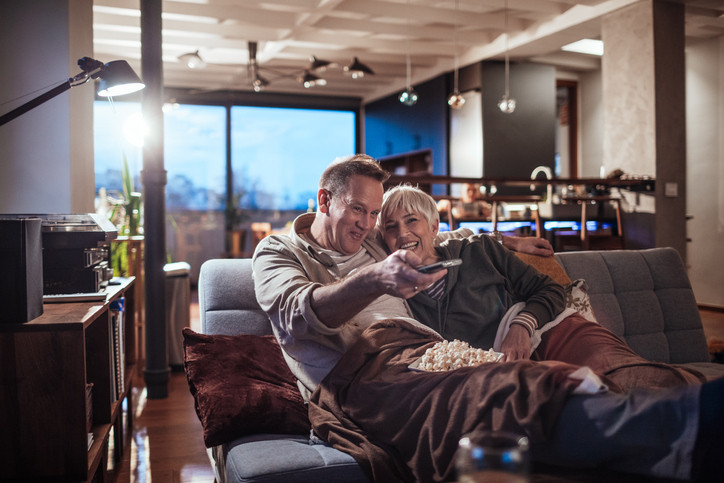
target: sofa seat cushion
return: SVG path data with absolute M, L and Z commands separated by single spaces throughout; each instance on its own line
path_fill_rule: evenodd
M 708 379 L 706 380 L 712 380 L 724 377 L 724 364 L 717 363 L 711 362 L 691 362 L 689 363 L 681 364 L 681 366 L 699 371 L 701 373 Z
M 216 448 L 214 454 L 219 470 L 223 473 L 222 480 L 229 483 L 244 482 L 286 482 L 290 481 L 301 482 L 369 482 L 361 468 L 351 456 L 323 443 L 314 443 L 304 436 L 259 434 L 240 438 Z

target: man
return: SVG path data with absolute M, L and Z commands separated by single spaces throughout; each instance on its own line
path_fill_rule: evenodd
M 306 400 L 365 329 L 377 321 L 408 318 L 410 323 L 419 325 L 409 314 L 405 300 L 445 276 L 446 270 L 431 274 L 420 273 L 414 267 L 422 262 L 413 252 L 399 250 L 388 256 L 378 243 L 369 238 L 382 205 L 384 173 L 373 159 L 362 154 L 332 164 L 321 177 L 318 193 L 318 211 L 297 217 L 290 235 L 266 237 L 257 247 L 253 259 L 255 290 L 260 305 L 270 317 L 276 338 Z M 585 396 L 569 397 L 555 423 L 548 442 L 533 446 L 533 458 L 566 465 L 584 461 L 586 466 L 607 464 L 613 468 L 665 477 L 690 478 L 695 458 L 704 472 L 714 471 L 714 455 L 707 455 L 702 449 L 714 444 L 721 448 L 724 423 L 716 412 L 724 403 L 724 379 L 703 386 L 701 399 L 699 386 L 689 386 L 654 397 L 648 394 Z

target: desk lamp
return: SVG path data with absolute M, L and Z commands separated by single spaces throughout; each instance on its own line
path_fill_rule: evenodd
M 97 60 L 87 57 L 77 60 L 82 72 L 73 77 L 68 79 L 56 87 L 0 117 L 0 126 L 5 124 L 32 109 L 66 91 L 73 87 L 87 83 L 91 79 L 101 78 L 98 95 L 103 97 L 118 96 L 132 93 L 144 88 L 145 86 L 127 62 L 122 60 L 112 61 L 105 64 Z

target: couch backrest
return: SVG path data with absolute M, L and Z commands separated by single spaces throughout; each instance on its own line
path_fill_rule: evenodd
M 581 278 L 586 280 L 593 310 L 599 323 L 621 336 L 637 353 L 650 360 L 675 363 L 708 361 L 709 357 L 700 317 L 696 303 L 683 262 L 676 251 L 670 248 L 658 248 L 647 250 L 565 252 L 554 255 L 573 280 Z M 198 290 L 202 332 L 210 334 L 229 334 L 248 333 L 256 335 L 272 334 L 268 317 L 260 308 L 255 298 L 250 259 L 215 259 L 203 263 L 200 272 Z
M 672 363 L 704 362 L 709 360 L 705 337 L 696 301 L 682 260 L 674 248 L 655 248 L 646 250 L 633 250 L 562 252 L 555 255 L 572 280 L 585 279 L 588 285 L 592 308 L 598 322 L 620 336 L 640 355 L 650 360 Z
M 271 325 L 267 316 L 260 308 L 255 297 L 252 275 L 252 266 L 251 259 L 215 259 L 204 262 L 201 266 L 198 285 L 199 305 L 202 333 L 232 335 L 242 333 L 257 335 L 263 335 L 272 334 Z

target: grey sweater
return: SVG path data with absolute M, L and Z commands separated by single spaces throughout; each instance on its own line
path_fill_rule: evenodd
M 564 289 L 547 276 L 539 272 L 521 260 L 513 253 L 485 235 L 475 235 L 462 239 L 448 239 L 436 248 L 443 259 L 463 258 L 463 265 L 448 270 L 445 292 L 439 300 L 433 299 L 423 292 L 407 300 L 416 319 L 439 333 L 448 340 L 457 339 L 465 340 L 475 347 L 486 349 L 492 347 L 500 320 L 509 308 L 517 302 L 527 302 L 522 312 L 528 312 L 537 319 L 539 328 L 555 318 L 565 307 Z

